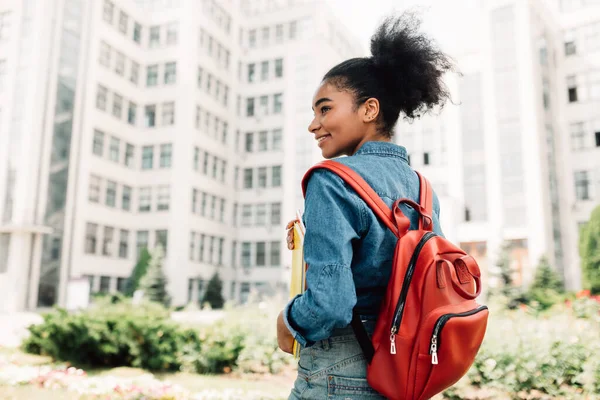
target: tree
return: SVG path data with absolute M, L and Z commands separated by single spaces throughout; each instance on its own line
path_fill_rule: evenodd
M 140 281 L 147 271 L 151 256 L 147 248 L 143 248 L 141 252 L 137 263 L 133 269 L 131 274 L 127 281 L 127 284 L 125 292 L 126 296 L 133 296 L 134 292 L 139 288 Z
M 205 294 L 202 302 L 204 303 L 208 302 L 213 309 L 219 309 L 223 307 L 224 303 L 224 299 L 222 295 L 222 282 L 218 274 L 219 273 L 215 273 L 208 282 Z
M 509 242 L 504 242 L 501 248 L 496 265 L 497 269 L 497 273 L 496 274 L 500 281 L 500 287 L 493 294 L 498 294 L 506 300 L 506 306 L 510 309 L 517 308 L 519 304 L 525 301 L 525 300 L 522 288 L 516 286 L 513 279 L 514 269 L 511 265 L 510 254 L 511 246 Z
M 562 300 L 561 294 L 564 293 L 564 288 L 563 283 L 555 270 L 551 266 L 547 258 L 543 255 L 538 265 L 533 282 L 529 288 L 526 297 L 529 302 L 535 301 L 540 309 L 544 310 L 549 308 Z
M 144 293 L 144 297 L 152 301 L 164 304 L 167 307 L 171 301 L 167 291 L 167 286 L 168 280 L 162 269 L 164 254 L 163 248 L 160 244 L 152 251 L 150 260 L 146 274 L 141 279 L 139 287 Z
M 589 289 L 592 294 L 600 294 L 600 204 L 592 212 L 589 220 L 585 226 L 580 230 L 579 251 L 581 259 L 581 263 L 583 283 L 584 288 Z

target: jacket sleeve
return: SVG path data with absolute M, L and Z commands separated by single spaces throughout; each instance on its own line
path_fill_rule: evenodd
M 304 346 L 310 346 L 315 342 L 329 337 L 334 329 L 347 326 L 351 322 L 353 309 L 357 301 L 356 293 L 351 266 L 353 254 L 353 242 L 359 240 L 363 231 L 366 212 L 364 203 L 360 200 L 357 194 L 347 187 L 341 178 L 329 171 L 317 169 L 309 180 L 306 193 L 304 219 L 306 229 L 304 241 L 304 258 L 308 265 L 306 280 L 307 290 L 290 301 L 285 308 L 283 314 L 286 325 L 297 341 Z

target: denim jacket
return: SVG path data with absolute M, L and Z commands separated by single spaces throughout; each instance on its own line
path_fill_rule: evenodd
M 316 342 L 330 337 L 336 328 L 344 328 L 350 324 L 354 310 L 364 319 L 376 319 L 391 272 L 393 255 L 397 240 L 393 233 L 381 222 L 361 198 L 338 176 L 327 170 L 317 170 L 311 176 L 307 186 L 303 219 L 306 229 L 304 241 L 304 258 L 309 267 L 306 276 L 307 290 L 290 301 L 283 310 L 284 323 L 301 346 L 310 346 Z M 336 159 L 360 174 L 390 208 L 398 198 L 407 198 L 419 202 L 419 179 L 408 163 L 406 148 L 387 142 L 367 142 L 352 156 Z M 439 201 L 434 192 L 433 210 L 434 231 L 442 236 L 439 220 Z M 411 221 L 411 229 L 418 227 L 418 214 L 406 205 L 401 205 L 403 211 Z

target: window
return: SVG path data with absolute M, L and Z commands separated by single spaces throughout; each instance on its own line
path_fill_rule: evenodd
M 253 139 L 254 135 L 253 132 L 247 132 L 246 134 L 245 147 L 245 151 L 249 153 L 252 152 L 253 152 Z
M 266 224 L 266 204 L 257 204 L 256 209 L 256 225 L 259 226 L 265 226 Z
M 575 179 L 576 199 L 580 201 L 586 200 L 590 200 L 590 195 L 589 190 L 590 182 L 588 174 L 588 171 L 575 171 Z
M 210 238 L 209 252 L 207 262 L 212 264 L 214 259 L 214 257 L 213 259 L 214 253 L 215 237 L 213 236 L 208 237 Z
M 572 75 L 567 77 L 568 95 L 568 99 L 570 103 L 577 102 L 578 100 L 577 84 L 576 80 L 576 76 Z
M 117 52 L 115 67 L 115 73 L 121 76 L 125 75 L 124 74 L 125 66 L 125 56 L 122 52 Z
M 224 238 L 218 238 L 218 251 L 217 264 L 218 266 L 222 266 L 223 264 L 223 258 L 224 242 Z
M 192 262 L 193 261 L 195 260 L 196 246 L 196 232 L 192 232 L 194 231 L 190 232 L 189 254 L 189 258 Z
M 271 206 L 271 225 L 279 225 L 281 222 L 281 203 L 272 203 Z
M 585 149 L 585 138 L 584 123 L 580 122 L 576 123 L 570 123 L 571 146 L 571 150 L 575 151 L 579 151 Z
M 194 149 L 193 168 L 196 172 L 197 170 L 198 172 L 199 168 L 200 149 L 197 147 L 196 147 Z
M 281 113 L 282 109 L 282 94 L 275 94 L 274 97 L 274 114 L 278 114 Z
M 109 158 L 110 160 L 115 162 L 119 162 L 120 158 L 119 154 L 120 152 L 120 141 L 119 139 L 115 137 L 111 137 L 111 139 L 109 149 Z
M 228 104 L 229 88 L 227 85 L 225 85 L 224 90 L 222 101 L 223 106 L 227 107 Z
M 126 291 L 128 278 L 120 277 L 118 277 L 117 280 L 117 291 L 121 293 L 125 293 Z
M 203 164 L 202 173 L 205 175 L 207 175 L 208 171 L 208 166 L 210 154 L 209 156 L 208 152 L 204 152 Z
M 211 74 L 209 73 L 207 73 L 206 86 L 206 93 L 211 94 L 212 90 L 212 80 L 213 78 Z
M 123 186 L 122 195 L 122 201 L 121 206 L 123 210 L 128 211 L 131 209 L 131 204 L 132 188 L 129 186 Z
M 244 170 L 244 189 L 251 189 L 253 185 L 253 171 L 251 168 L 247 168 L 245 169 Z
M 259 167 L 258 170 L 258 183 L 257 187 L 260 188 L 266 188 L 267 184 L 267 168 L 265 167 Z
M 290 21 L 289 32 L 289 38 L 291 39 L 295 39 L 297 34 L 297 21 L 292 21 L 291 23 Z
M 218 164 L 220 160 L 216 156 L 213 158 L 212 171 L 212 178 L 216 178 L 217 176 Z
M 172 45 L 177 44 L 178 40 L 178 24 L 175 22 L 168 24 L 166 30 L 167 28 L 166 39 L 167 45 Z
M 150 29 L 149 45 L 151 48 L 158 47 L 160 43 L 160 26 L 151 26 Z
M 201 207 L 200 212 L 201 216 L 206 216 L 207 201 L 208 195 L 207 193 L 203 192 L 202 191 L 201 203 Z
M 174 124 L 175 115 L 174 102 L 166 102 L 162 104 L 162 124 L 163 126 L 172 125 Z
M 139 259 L 140 256 L 142 251 L 143 250 L 148 248 L 149 236 L 149 232 L 147 231 L 138 231 L 137 234 L 136 240 L 136 244 L 137 258 Z
M 108 293 L 110 288 L 111 277 L 109 276 L 102 276 L 100 277 L 100 281 L 99 292 L 102 293 Z
M 249 64 L 248 65 L 248 78 L 247 78 L 249 83 L 255 82 L 255 64 L 253 63 Z
M 113 19 L 114 5 L 112 1 L 106 0 L 104 1 L 103 12 L 103 18 L 107 23 L 112 24 Z
M 248 32 L 248 43 L 250 48 L 252 48 L 256 47 L 256 33 L 257 35 L 256 29 L 253 29 Z
M 110 46 L 106 42 L 102 41 L 100 45 L 99 63 L 104 66 L 108 68 L 110 67 L 110 63 L 112 50 Z
M 223 123 L 222 130 L 221 142 L 224 144 L 228 143 L 227 142 L 228 124 L 228 123 L 224 121 Z
M 172 159 L 172 144 L 162 144 L 160 150 L 160 167 L 163 168 L 169 168 L 171 167 Z
M 281 150 L 282 148 L 282 130 L 280 129 L 275 129 L 272 134 L 272 150 Z
M 242 206 L 242 215 L 241 222 L 242 226 L 251 226 L 252 224 L 252 205 L 246 204 Z
M 137 105 L 134 103 L 130 101 L 129 103 L 128 110 L 128 114 L 127 119 L 129 124 L 135 126 L 136 121 Z
M 600 131 L 596 131 L 595 134 L 595 139 L 596 147 L 600 147 Z
M 85 254 L 96 254 L 97 238 L 98 225 L 93 223 L 87 223 L 86 226 Z
M 222 160 L 220 177 L 220 181 L 225 184 L 225 180 L 227 168 L 227 162 L 224 160 Z
M 281 260 L 280 251 L 281 253 L 280 243 L 277 241 L 272 241 L 270 244 L 270 265 L 273 266 L 278 266 L 281 264 Z
M 100 198 L 100 192 L 101 178 L 97 176 L 93 175 L 90 176 L 89 187 L 88 200 L 94 203 L 98 203 Z
M 273 166 L 272 169 L 272 186 L 275 187 L 280 187 L 281 185 L 281 166 Z
M 148 87 L 155 86 L 157 85 L 158 81 L 158 65 L 151 65 L 147 67 L 147 81 L 146 83 Z
M 262 96 L 260 96 L 259 103 L 259 111 L 261 115 L 267 115 L 269 114 L 268 109 L 268 96 L 264 95 Z
M 232 241 L 231 256 L 231 265 L 234 269 L 235 268 L 237 267 L 237 243 L 236 241 Z
M 283 59 L 276 59 L 275 62 L 275 77 L 279 77 L 278 78 L 283 76 Z
M 219 220 L 220 222 L 224 222 L 225 220 L 225 212 L 226 204 L 225 199 L 221 198 L 220 201 L 220 205 Z
M 103 156 L 104 142 L 104 136 L 105 136 L 103 132 L 98 130 L 94 130 L 93 147 L 93 154 L 97 155 L 101 157 Z
M 140 67 L 138 63 L 133 61 L 131 62 L 130 81 L 137 86 L 139 78 L 139 69 Z
M 139 45 L 141 42 L 142 30 L 142 26 L 137 22 L 134 23 L 133 38 L 134 42 L 138 43 Z
M 120 231 L 119 244 L 119 258 L 127 259 L 128 255 L 128 246 L 129 236 L 129 232 L 130 231 L 121 229 Z
M 128 18 L 127 14 L 122 11 L 120 11 L 118 28 L 119 32 L 125 34 L 127 33 L 128 23 Z
M 134 162 L 134 146 L 131 144 L 127 143 L 126 146 L 124 161 L 124 165 L 130 167 L 132 167 Z
M 247 98 L 247 116 L 250 117 L 254 116 L 254 98 Z
M 154 127 L 156 124 L 156 120 L 155 122 L 156 116 L 156 106 L 154 105 L 148 105 L 146 106 L 145 107 L 145 126 L 148 127 Z
M 106 186 L 106 191 L 105 204 L 110 207 L 115 207 L 116 205 L 116 197 L 117 183 L 113 181 L 107 181 Z
M 96 107 L 101 110 L 106 111 L 106 106 L 108 90 L 107 88 L 101 85 L 98 85 L 97 90 L 96 103 Z
M 170 62 L 165 64 L 164 81 L 165 84 L 173 84 L 176 82 L 177 70 L 176 62 Z
M 204 261 L 204 254 L 205 242 L 206 236 L 203 234 L 200 235 L 199 248 L 199 261 Z
M 114 92 L 113 97 L 113 108 L 112 113 L 116 118 L 121 119 L 122 117 L 122 111 L 123 97 L 120 95 Z
M 106 256 L 112 256 L 113 252 L 113 250 L 114 228 L 105 226 L 104 229 L 103 239 L 102 254 Z
M 147 212 L 151 211 L 152 193 L 151 188 L 149 187 L 143 187 L 139 189 L 139 211 L 142 212 Z
M 261 131 L 260 133 L 259 131 L 259 136 L 258 151 L 267 151 L 268 147 L 268 132 L 266 131 Z
M 197 87 L 202 90 L 203 71 L 203 68 L 199 66 L 197 69 Z
M 170 186 L 166 185 L 162 185 L 157 187 L 157 210 L 161 211 L 165 210 L 169 210 L 170 200 Z
M 261 81 L 265 81 L 268 80 L 269 70 L 269 62 L 267 61 L 263 61 L 261 64 Z
M 211 198 L 211 202 L 209 218 L 214 220 L 215 219 L 216 211 L 216 196 L 210 196 Z
M 281 24 L 277 24 L 276 27 L 276 34 L 275 32 L 276 39 L 276 43 L 281 43 L 283 40 L 283 25 Z
M 198 189 L 194 188 L 193 187 L 192 192 L 191 209 L 193 214 L 197 213 L 198 207 Z
M 51 249 L 51 260 L 58 260 L 60 256 L 60 252 L 61 242 L 60 238 L 52 238 Z M 7 270 L 4 267 L 3 271 Z
M 266 242 L 257 242 L 256 245 L 256 266 L 265 266 L 266 264 Z
M 423 155 L 423 161 L 424 165 L 430 165 L 430 154 L 427 152 L 426 151 Z
M 153 167 L 153 150 L 154 150 L 153 146 L 144 146 L 142 149 L 142 169 L 152 169 Z
M 576 54 L 577 51 L 576 44 L 575 40 L 576 32 L 575 30 L 570 30 L 566 32 L 565 33 L 565 38 L 564 43 L 565 51 L 565 55 L 568 56 Z
M 270 29 L 268 26 L 266 26 L 261 29 L 261 38 L 263 46 L 268 46 L 269 43 Z
M 242 267 L 250 267 L 251 265 L 251 249 L 252 243 L 248 242 L 243 242 L 242 244 L 241 261 Z

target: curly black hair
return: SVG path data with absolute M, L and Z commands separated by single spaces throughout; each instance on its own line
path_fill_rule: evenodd
M 410 120 L 417 118 L 439 105 L 440 109 L 451 96 L 443 81 L 443 75 L 448 71 L 454 71 L 454 66 L 451 58 L 437 48 L 431 39 L 419 31 L 421 22 L 414 12 L 406 12 L 398 17 L 387 17 L 371 38 L 371 57 L 349 59 L 335 66 L 322 79 L 342 90 L 347 90 L 354 94 L 357 107 L 370 98 L 378 98 L 380 105 L 379 130 L 383 135 L 391 137 L 401 112 Z

